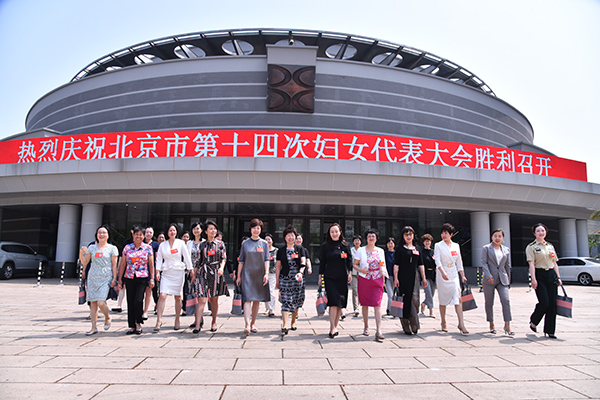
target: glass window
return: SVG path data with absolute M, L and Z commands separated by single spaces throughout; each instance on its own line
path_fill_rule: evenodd
M 274 229 L 273 235 L 275 240 L 276 246 L 277 247 L 283 246 L 284 241 L 283 234 L 283 230 L 285 229 L 286 225 L 286 219 L 282 218 L 275 218 L 274 221 L 275 226 Z

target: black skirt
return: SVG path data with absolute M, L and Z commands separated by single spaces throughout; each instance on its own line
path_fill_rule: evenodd
M 342 308 L 346 308 L 347 305 L 348 291 L 347 279 L 333 279 L 325 277 L 325 288 L 327 296 L 327 306 L 331 307 L 333 306 Z

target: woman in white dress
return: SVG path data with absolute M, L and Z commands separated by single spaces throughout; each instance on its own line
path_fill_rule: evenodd
M 464 326 L 463 313 L 461 301 L 461 282 L 467 282 L 464 272 L 460 249 L 459 245 L 451 240 L 455 232 L 455 228 L 451 224 L 447 223 L 441 226 L 441 233 L 442 241 L 438 242 L 434 249 L 434 255 L 436 266 L 436 279 L 441 321 L 441 330 L 447 333 L 446 314 L 446 306 L 454 305 L 458 319 L 458 328 L 461 334 L 465 335 L 469 333 Z
M 160 245 L 157 253 L 156 268 L 156 277 L 160 284 L 160 295 L 157 307 L 157 322 L 154 331 L 158 333 L 162 324 L 162 315 L 164 311 L 166 299 L 167 295 L 173 295 L 175 299 L 175 319 L 174 330 L 180 329 L 180 318 L 182 303 L 181 303 L 183 287 L 185 275 L 185 270 L 193 270 L 190 255 L 187 246 L 183 240 L 177 239 L 178 229 L 176 224 L 170 224 L 167 233 L 168 239 Z

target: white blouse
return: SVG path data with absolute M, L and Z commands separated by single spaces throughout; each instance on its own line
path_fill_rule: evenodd
M 460 247 L 458 243 L 452 242 L 450 247 L 443 241 L 439 241 L 441 242 L 436 243 L 434 250 L 434 255 L 436 267 L 442 267 L 451 268 L 456 266 L 458 272 L 464 270 L 460 251 Z
M 175 239 L 172 248 L 167 240 L 161 243 L 157 252 L 156 261 L 156 271 L 165 271 L 170 269 L 179 270 L 185 269 L 190 270 L 193 268 L 189 251 L 184 241 L 180 239 Z
M 360 261 L 359 268 L 365 268 L 369 269 L 368 265 L 367 260 L 366 246 L 364 246 L 359 248 L 356 252 L 354 259 Z M 380 268 L 381 272 L 384 277 L 389 278 L 385 262 L 385 255 L 384 250 L 378 247 L 375 247 L 375 251 L 378 255 L 378 259 L 380 262 Z M 367 274 L 361 273 L 363 272 L 358 272 L 358 275 L 364 278 L 367 278 Z

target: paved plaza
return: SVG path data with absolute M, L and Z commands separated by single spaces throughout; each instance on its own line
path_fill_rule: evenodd
M 436 399 L 501 399 L 600 398 L 600 314 L 598 310 L 600 287 L 565 286 L 574 300 L 574 319 L 557 318 L 557 341 L 529 331 L 528 318 L 536 302 L 535 293 L 525 285 L 516 285 L 510 291 L 515 338 L 503 336 L 501 308 L 496 296 L 495 314 L 498 334 L 488 333 L 482 293 L 474 293 L 479 309 L 465 312 L 465 323 L 471 334 L 464 336 L 457 331 L 455 312 L 449 312 L 449 333 L 440 332 L 439 318 L 422 317 L 419 334 L 411 337 L 402 333 L 398 319 L 384 318 L 382 331 L 386 339 L 381 343 L 374 341 L 374 318 L 370 318 L 371 336 L 363 336 L 362 319 L 349 315 L 340 325 L 340 335 L 333 339 L 328 338 L 328 316 L 317 317 L 315 308 L 316 288 L 307 289 L 307 300 L 296 329 L 283 338 L 280 333 L 280 319 L 261 315 L 257 323 L 259 334 L 243 335 L 243 317 L 230 315 L 231 297 L 221 297 L 217 332 L 211 333 L 207 329 L 194 336 L 190 328 L 174 331 L 173 300 L 169 298 L 161 332 L 152 333 L 155 317 L 151 313 L 141 336 L 127 336 L 126 312 L 112 315 L 113 321 L 110 331 L 102 331 L 103 317 L 99 321 L 100 333 L 90 337 L 84 335 L 90 328 L 87 305 L 77 306 L 78 281 L 69 279 L 62 287 L 57 280 L 46 280 L 37 288 L 32 277 L 0 282 L 0 399 L 144 399 L 193 398 L 205 400 L 280 399 Z M 193 317 L 182 317 L 182 326 L 189 326 Z M 117 303 L 109 301 L 109 308 Z

